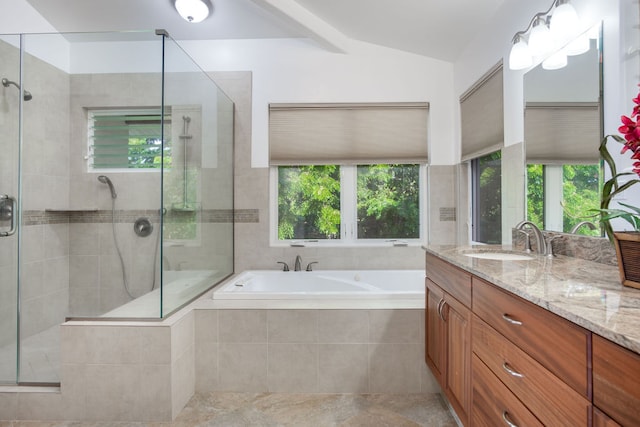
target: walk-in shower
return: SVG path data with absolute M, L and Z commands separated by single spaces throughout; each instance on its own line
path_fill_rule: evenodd
M 167 316 L 233 272 L 233 104 L 164 30 L 151 32 L 0 35 L 0 78 L 0 91 L 0 249 L 0 384 L 60 382 L 59 325 L 69 319 L 160 319 Z M 187 140 L 183 117 L 190 117 Z

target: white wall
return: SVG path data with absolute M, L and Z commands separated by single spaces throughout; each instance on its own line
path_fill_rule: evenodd
M 268 166 L 268 104 L 280 102 L 349 102 L 430 101 L 430 156 L 432 164 L 452 164 L 451 147 L 453 143 L 453 93 L 452 64 L 408 53 L 364 43 L 352 42 L 352 50 L 348 55 L 327 52 L 303 40 L 291 39 L 268 40 L 192 41 L 180 42 L 186 51 L 206 70 L 228 71 L 239 70 L 249 70 L 253 72 L 252 147 L 252 167 L 264 167 Z

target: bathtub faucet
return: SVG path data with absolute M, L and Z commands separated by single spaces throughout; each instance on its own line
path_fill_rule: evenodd
M 295 259 L 294 270 L 295 271 L 301 271 L 301 259 L 300 255 L 297 255 Z

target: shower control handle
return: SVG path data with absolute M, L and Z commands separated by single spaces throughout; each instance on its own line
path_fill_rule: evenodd
M 16 216 L 17 210 L 17 202 L 15 198 L 5 194 L 0 196 L 0 219 L 7 220 L 11 221 L 10 229 L 8 231 L 4 231 L 0 232 L 0 237 L 7 237 L 15 234 L 17 226 Z

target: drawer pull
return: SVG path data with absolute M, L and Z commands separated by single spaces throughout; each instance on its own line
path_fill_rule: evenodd
M 512 376 L 519 378 L 524 378 L 524 375 L 516 371 L 506 362 L 504 362 L 502 366 L 504 370 Z
M 502 317 L 504 320 L 511 324 L 519 326 L 523 325 L 524 324 L 520 321 L 516 320 L 512 318 L 507 314 L 503 314 Z
M 502 417 L 507 426 L 512 427 L 519 427 L 511 421 L 509 415 L 507 411 L 503 411 Z

